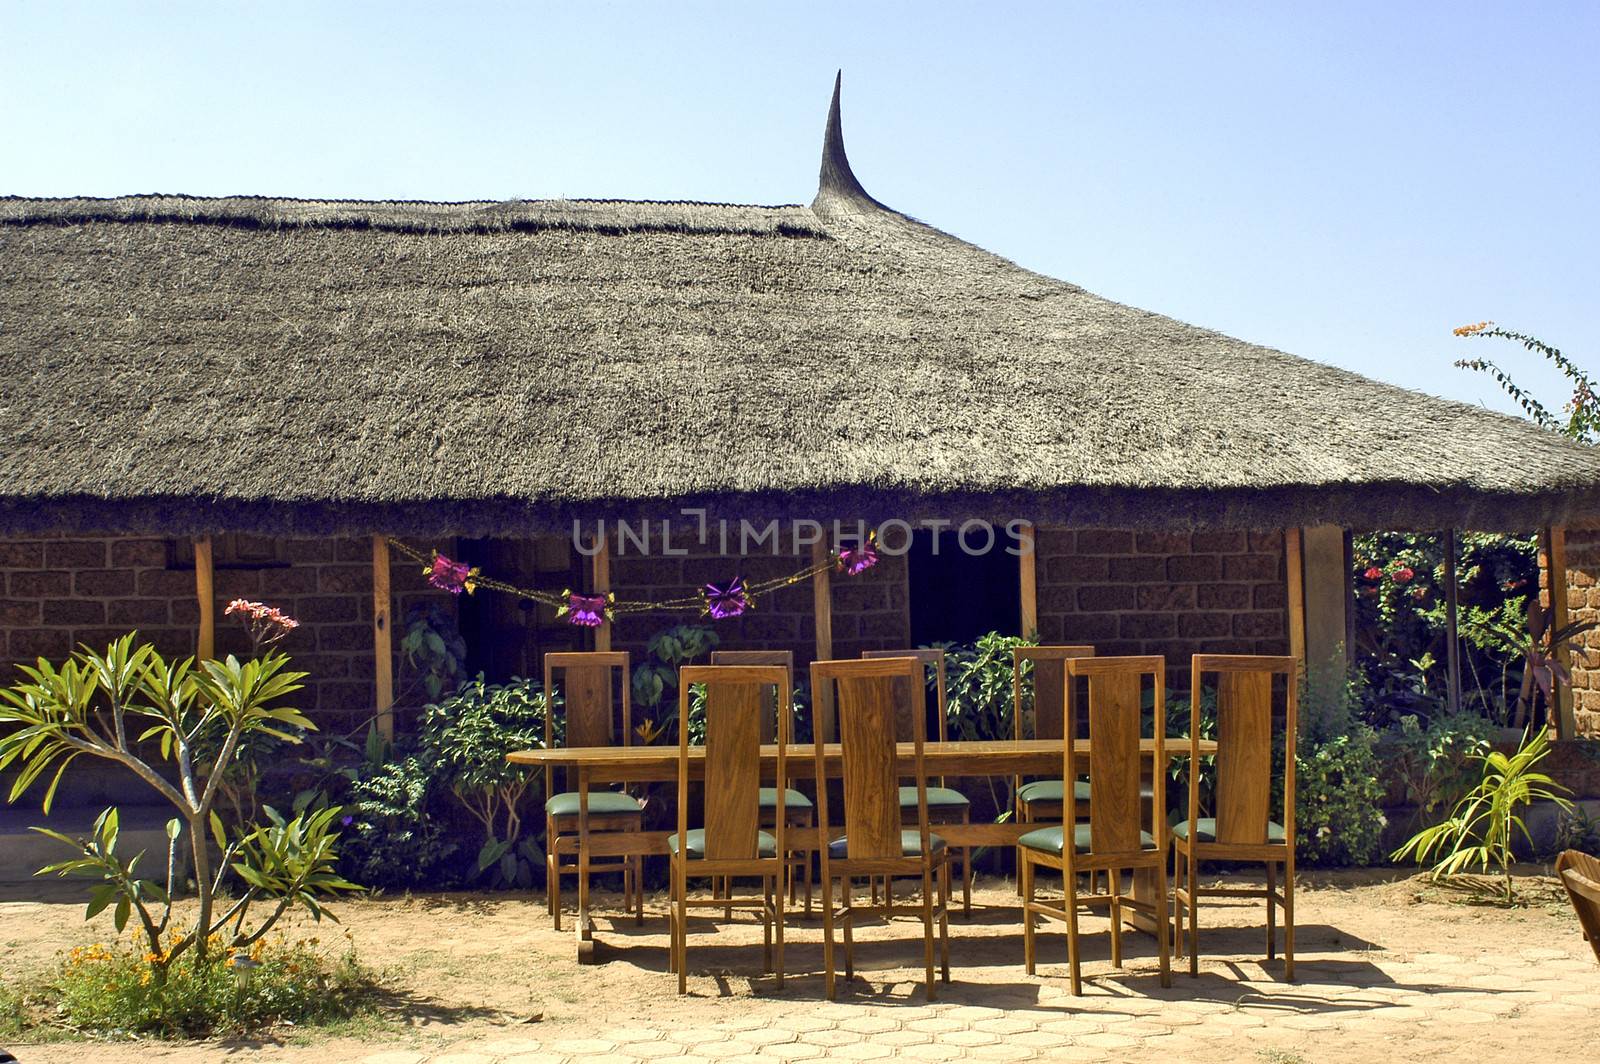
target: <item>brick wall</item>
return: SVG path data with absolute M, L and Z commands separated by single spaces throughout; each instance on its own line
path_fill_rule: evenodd
M 1569 616 L 1571 621 L 1600 621 L 1600 528 L 1571 528 L 1565 534 L 1567 595 Z M 1600 629 L 1582 634 L 1574 642 L 1574 650 L 1581 648 L 1588 653 L 1573 653 L 1571 659 L 1575 731 L 1578 736 L 1600 739 Z M 1548 607 L 1549 560 L 1541 555 L 1541 601 Z
M 1094 644 L 1099 654 L 1163 654 L 1168 658 L 1170 687 L 1188 689 L 1190 656 L 1197 653 L 1288 653 L 1286 578 L 1282 533 L 1210 532 L 1181 533 L 1040 529 L 1036 545 L 1040 637 L 1045 643 Z
M 0 542 L 0 672 L 9 680 L 12 665 L 39 657 L 62 659 L 81 642 L 98 648 L 136 628 L 165 655 L 180 656 L 195 652 L 199 611 L 192 558 L 187 543 L 157 538 L 61 537 Z M 371 541 L 367 540 L 299 539 L 281 540 L 243 537 L 220 543 L 214 579 L 217 653 L 241 653 L 249 649 L 244 626 L 222 614 L 228 600 L 243 597 L 279 606 L 302 625 L 279 645 L 309 677 L 298 702 L 324 728 L 352 727 L 373 710 Z M 396 560 L 392 566 L 396 635 L 407 610 L 415 601 L 450 598 L 428 588 L 417 566 Z

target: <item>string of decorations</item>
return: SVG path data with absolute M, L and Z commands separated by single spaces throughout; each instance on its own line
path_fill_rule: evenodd
M 837 570 L 851 576 L 859 575 L 878 563 L 874 534 L 858 543 L 832 552 L 826 561 L 814 563 L 787 575 L 751 583 L 736 575 L 724 584 L 706 583 L 695 594 L 657 601 L 619 600 L 614 593 L 584 593 L 567 588 L 559 592 L 521 586 L 484 574 L 479 567 L 450 558 L 435 549 L 427 554 L 393 537 L 389 544 L 403 555 L 422 566 L 422 572 L 431 586 L 455 595 L 475 593 L 478 588 L 501 592 L 549 606 L 574 626 L 595 627 L 618 616 L 634 613 L 694 610 L 714 620 L 734 618 L 754 609 L 759 597 L 810 580 L 822 571 Z

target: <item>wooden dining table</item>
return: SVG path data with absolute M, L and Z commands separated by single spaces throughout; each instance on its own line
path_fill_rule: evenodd
M 578 961 L 593 961 L 595 925 L 589 910 L 588 864 L 591 857 L 666 854 L 669 831 L 608 831 L 591 834 L 588 824 L 588 794 L 595 785 L 670 781 L 678 778 L 679 750 L 676 745 L 625 745 L 601 747 L 568 747 L 514 751 L 506 759 L 516 765 L 568 770 L 568 787 L 580 794 L 576 848 L 579 866 L 576 935 Z M 1059 739 L 926 742 L 922 766 L 929 777 L 1028 776 L 1061 777 L 1064 767 L 1064 745 Z M 1002 823 L 938 824 L 937 833 L 951 846 L 1014 845 L 1020 836 L 1043 825 L 1012 820 Z M 791 780 L 816 778 L 815 744 L 794 742 L 787 747 L 785 768 Z M 814 850 L 824 843 L 821 828 L 787 827 L 786 844 L 797 850 Z M 842 752 L 839 744 L 825 744 L 823 773 L 833 779 L 842 769 Z M 762 778 L 770 780 L 776 774 L 778 745 L 769 743 L 761 748 Z M 902 777 L 911 774 L 915 761 L 914 743 L 897 745 L 897 767 Z M 1168 758 L 1187 757 L 1191 746 L 1185 737 L 1166 740 L 1164 750 Z M 703 776 L 704 749 L 690 746 L 687 763 L 692 779 Z M 1081 772 L 1093 748 L 1088 739 L 1074 742 Z M 1135 897 L 1154 895 L 1154 884 L 1134 877 Z M 1145 757 L 1155 757 L 1155 739 L 1140 741 Z M 1201 754 L 1215 754 L 1216 742 L 1202 739 Z

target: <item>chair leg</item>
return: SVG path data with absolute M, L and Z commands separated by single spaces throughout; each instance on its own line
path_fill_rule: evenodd
M 1198 916 L 1200 905 L 1198 874 L 1199 861 L 1196 855 L 1191 852 L 1186 855 L 1188 883 L 1189 965 L 1191 977 L 1197 977 L 1199 973 Z
M 1267 961 L 1275 960 L 1276 935 L 1275 930 L 1275 912 L 1276 866 L 1270 861 L 1265 864 L 1266 890 L 1266 917 Z
M 935 973 L 934 880 L 931 864 L 925 862 L 922 875 L 922 894 L 924 933 L 925 989 L 926 998 L 930 1003 L 936 999 Z
M 677 967 L 679 994 L 687 994 L 687 947 L 686 924 L 687 920 L 686 883 L 686 870 L 680 861 L 672 876 L 675 912 Z
M 1068 955 L 1070 975 L 1070 991 L 1075 996 L 1081 996 L 1082 989 L 1079 944 L 1077 891 L 1076 874 L 1063 874 L 1064 885 L 1065 911 L 1067 918 Z
M 1171 984 L 1168 907 L 1168 869 L 1164 857 L 1157 865 L 1158 877 L 1158 889 L 1156 907 L 1156 917 L 1158 946 L 1160 961 L 1160 979 L 1162 988 L 1170 988 Z
M 562 930 L 561 866 L 556 847 L 559 837 L 552 834 L 546 837 L 551 839 L 550 870 L 547 889 L 549 893 L 550 906 L 554 929 L 558 932 Z
M 1023 899 L 1024 951 L 1025 972 L 1029 975 L 1036 975 L 1036 966 L 1035 921 L 1032 909 L 1034 902 L 1034 866 L 1026 850 L 1018 846 L 1019 868 L 1018 887 Z
M 1183 887 L 1184 883 L 1182 851 L 1174 847 L 1173 852 L 1172 885 L 1172 893 L 1170 901 L 1171 913 L 1174 925 L 1174 935 L 1173 939 L 1175 955 L 1180 960 L 1184 955 L 1183 904 Z
M 763 972 L 770 972 L 772 968 L 773 929 L 772 914 L 774 910 L 774 901 L 772 889 L 773 880 L 768 877 L 763 877 L 763 907 L 762 911 L 763 931 Z
M 1294 910 L 1294 896 L 1295 884 L 1292 864 L 1286 863 L 1283 870 L 1283 899 L 1285 980 L 1291 982 L 1295 981 L 1294 966 L 1294 937 L 1295 933 Z
M 845 959 L 845 978 L 852 981 L 854 976 L 853 957 L 853 932 L 852 881 L 847 875 L 841 878 L 843 931 Z
M 832 895 L 832 877 L 824 877 L 820 884 L 823 896 L 823 906 L 824 938 L 823 945 L 825 977 L 825 996 L 830 1000 L 836 1000 L 836 978 L 835 973 Z
M 775 930 L 774 968 L 777 988 L 782 989 L 784 980 L 784 939 L 785 907 L 783 903 L 783 889 L 780 883 L 776 893 L 778 902 L 774 916 Z
M 941 960 L 941 980 L 948 983 L 950 979 L 948 926 L 949 922 L 949 907 L 951 890 L 949 865 L 947 861 L 941 866 L 940 889 L 940 938 Z
M 634 883 L 635 925 L 642 925 L 644 920 L 644 892 L 643 885 L 644 857 L 636 854 L 632 859 L 634 863 Z
M 1111 957 L 1113 967 L 1122 969 L 1122 913 L 1121 896 L 1122 874 L 1121 869 L 1106 869 L 1102 871 L 1106 878 L 1107 888 L 1110 898 L 1109 913 L 1110 917 Z M 1093 875 L 1091 871 L 1091 883 Z

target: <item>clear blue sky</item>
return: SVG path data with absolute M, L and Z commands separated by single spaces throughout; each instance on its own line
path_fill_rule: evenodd
M 1486 317 L 1537 333 L 1593 367 L 1600 362 L 1600 210 L 1600 3 L 1046 4 L 593 4 L 90 4 L 0 0 L 0 99 L 6 103 L 0 193 L 47 196 L 152 192 L 420 199 L 597 197 L 809 203 L 833 70 L 844 67 L 846 137 L 858 176 L 879 200 L 1029 266 L 1109 297 L 1426 391 L 1507 408 L 1490 383 L 1449 367 L 1454 357 L 1495 353 L 1548 389 L 1553 379 L 1496 342 L 1452 339 L 1452 326 Z

